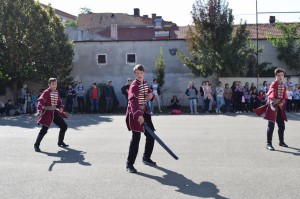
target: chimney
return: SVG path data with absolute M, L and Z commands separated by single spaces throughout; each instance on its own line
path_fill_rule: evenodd
M 143 15 L 143 19 L 147 19 L 148 17 L 148 15 Z
M 118 40 L 118 29 L 117 24 L 113 23 L 111 25 L 111 39 L 116 40 Z
M 270 24 L 274 24 L 275 22 L 275 16 L 269 16 L 269 22 Z
M 154 12 L 152 15 L 152 19 L 153 21 L 156 17 L 156 14 Z
M 139 8 L 134 8 L 134 15 L 135 17 L 139 17 L 140 16 L 140 12 Z

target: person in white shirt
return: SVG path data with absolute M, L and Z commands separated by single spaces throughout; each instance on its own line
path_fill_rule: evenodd
M 158 84 L 156 79 L 153 79 L 153 83 L 150 87 L 150 88 L 155 96 L 154 100 L 156 101 L 158 106 L 159 112 L 162 112 L 161 108 L 160 99 L 160 88 L 159 84 Z M 152 100 L 151 103 L 152 101 L 151 106 L 151 114 L 153 114 L 154 107 L 154 103 Z
M 216 113 L 220 113 L 220 108 L 224 103 L 224 89 L 222 88 L 222 84 L 223 83 L 219 82 L 217 87 L 216 88 L 216 96 L 217 104 Z
M 289 88 L 291 87 L 287 87 L 287 94 L 288 98 L 287 99 L 286 110 L 289 112 L 292 108 L 292 103 L 293 95 L 293 91 Z

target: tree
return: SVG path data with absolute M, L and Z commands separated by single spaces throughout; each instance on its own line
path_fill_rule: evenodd
M 164 79 L 165 75 L 165 65 L 163 51 L 162 47 L 160 47 L 160 52 L 155 62 L 154 71 L 154 78 L 158 81 L 156 82 L 160 85 L 161 91 L 161 97 L 163 94 L 163 88 L 165 81 Z M 162 100 L 162 104 L 163 106 L 163 102 Z M 163 99 L 163 98 L 164 97 L 160 98 Z
M 50 77 L 57 77 L 60 83 L 72 80 L 70 76 L 71 66 L 74 51 L 73 49 L 73 45 L 68 39 L 63 25 L 58 16 L 56 16 L 52 8 L 49 5 L 47 11 L 42 8 L 39 3 L 32 0 L 0 0 L 0 65 L 3 75 L 13 83 L 13 88 L 15 96 L 17 96 L 17 85 L 26 80 L 37 81 L 41 81 L 45 82 Z
M 178 50 L 178 54 L 186 66 L 190 68 L 195 76 L 202 76 L 206 77 L 210 75 L 216 74 L 218 80 L 220 75 L 239 75 L 245 71 L 247 61 L 249 56 L 254 50 L 249 39 L 249 33 L 246 28 L 247 27 L 246 23 L 242 24 L 242 22 L 235 30 L 235 34 L 233 34 L 234 27 L 233 26 L 233 19 L 232 10 L 228 8 L 228 3 L 224 0 L 206 0 L 197 0 L 193 6 L 192 16 L 194 24 L 194 28 L 191 28 L 187 36 L 188 49 L 192 57 L 186 56 Z
M 160 47 L 160 53 L 157 58 L 155 62 L 154 71 L 154 78 L 157 79 L 158 84 L 162 87 L 164 86 L 165 80 L 164 81 L 165 73 L 165 65 L 163 51 L 162 47 Z
M 276 23 L 275 27 L 280 31 L 282 35 L 280 36 L 276 36 L 272 34 L 268 34 L 268 39 L 272 44 L 273 46 L 277 48 L 278 54 L 277 58 L 284 61 L 289 69 L 297 71 L 297 72 L 299 76 L 300 70 L 300 34 L 298 31 L 299 25 L 297 24 L 290 24 Z
M 92 10 L 91 9 L 86 7 L 82 7 L 81 9 L 80 7 L 80 14 L 91 14 L 92 12 Z

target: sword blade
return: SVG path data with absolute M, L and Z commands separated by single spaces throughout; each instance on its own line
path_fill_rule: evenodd
M 146 131 L 161 145 L 174 159 L 178 160 L 178 158 L 170 149 L 156 134 L 152 131 L 146 123 L 143 124 Z

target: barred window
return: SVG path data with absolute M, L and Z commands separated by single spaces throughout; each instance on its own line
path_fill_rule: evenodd
M 130 53 L 132 54 L 127 54 L 126 59 L 126 63 L 129 64 L 135 64 L 136 62 L 136 54 Z
M 97 57 L 97 62 L 100 66 L 101 65 L 107 64 L 107 61 L 106 54 L 98 54 Z

